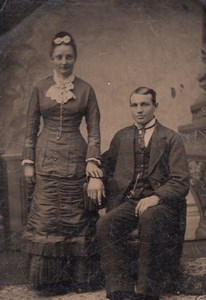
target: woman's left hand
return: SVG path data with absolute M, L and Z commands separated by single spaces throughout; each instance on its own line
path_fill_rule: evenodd
M 103 173 L 101 169 L 93 162 L 92 161 L 88 161 L 87 163 L 86 170 L 86 175 L 92 177 L 96 178 L 100 178 L 103 177 Z

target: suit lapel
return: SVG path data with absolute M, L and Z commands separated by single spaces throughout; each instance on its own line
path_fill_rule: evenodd
M 120 150 L 122 153 L 122 157 L 125 161 L 125 165 L 127 169 L 128 168 L 133 175 L 134 169 L 134 150 L 135 132 L 135 125 L 128 127 L 127 133 L 126 134 L 125 139 Z
M 154 168 L 158 162 L 160 158 L 164 152 L 166 147 L 166 141 L 167 137 L 164 128 L 158 121 L 152 136 L 151 145 L 150 157 L 149 170 L 149 175 L 151 174 Z M 128 127 L 127 136 L 126 134 L 125 139 L 126 143 L 122 143 L 122 146 L 120 150 L 122 153 L 122 157 L 126 162 L 125 166 L 130 170 L 131 174 L 134 172 L 134 151 L 135 129 L 135 125 Z
M 153 170 L 160 158 L 164 152 L 166 147 L 166 137 L 164 129 L 160 123 L 159 125 L 158 121 L 152 136 L 151 145 L 150 157 L 149 170 L 149 175 L 151 174 Z

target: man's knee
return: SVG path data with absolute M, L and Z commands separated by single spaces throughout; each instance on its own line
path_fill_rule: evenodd
M 96 225 L 96 229 L 97 239 L 102 240 L 109 237 L 110 238 L 116 238 L 122 234 L 122 231 L 124 231 L 124 223 L 118 210 L 112 210 L 105 215 L 101 217 L 98 221 Z
M 140 232 L 147 235 L 152 235 L 154 234 L 157 238 L 158 236 L 167 237 L 169 233 L 173 233 L 174 229 L 178 226 L 178 221 L 177 216 L 173 210 L 168 207 L 164 205 L 156 205 L 158 206 L 151 207 L 146 210 L 140 217 Z
M 165 209 L 161 206 L 163 205 L 155 205 L 157 206 L 150 207 L 144 211 L 140 217 L 141 220 L 147 219 L 146 220 L 150 219 L 157 218 L 161 215 L 164 210 Z
M 148 208 L 140 217 L 140 225 L 148 227 L 155 226 L 156 228 L 160 226 L 165 226 L 166 223 L 171 220 L 171 215 L 172 215 L 167 207 L 164 206 L 166 205 L 158 205 Z

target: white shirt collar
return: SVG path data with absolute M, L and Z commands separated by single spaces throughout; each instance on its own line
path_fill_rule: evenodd
M 156 121 L 157 121 L 155 117 L 153 119 L 147 123 L 144 127 L 146 129 L 155 125 Z M 135 126 L 139 129 L 141 129 L 143 126 L 139 124 L 136 122 L 135 121 Z

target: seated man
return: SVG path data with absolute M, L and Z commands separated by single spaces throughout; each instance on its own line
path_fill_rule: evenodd
M 180 136 L 172 130 L 161 125 L 154 116 L 158 104 L 155 91 L 146 87 L 139 87 L 130 95 L 130 107 L 135 124 L 118 131 L 111 143 L 109 150 L 104 153 L 102 159 L 102 164 L 109 187 L 108 206 L 108 213 L 97 222 L 97 239 L 100 250 L 102 268 L 105 274 L 107 298 L 112 300 L 141 299 L 158 299 L 164 285 L 164 281 L 172 264 L 178 263 L 180 259 L 185 228 L 181 218 L 181 213 L 185 217 L 186 202 L 185 198 L 189 190 L 189 176 L 187 160 L 185 150 Z M 137 226 L 139 230 L 140 244 L 138 266 L 138 280 L 134 294 L 134 284 L 131 280 L 127 262 L 127 237 Z M 92 185 L 102 185 L 101 179 L 91 178 L 88 188 L 88 194 Z M 100 203 L 100 195 L 89 194 L 94 200 L 97 195 Z M 176 247 L 176 258 L 171 250 Z

